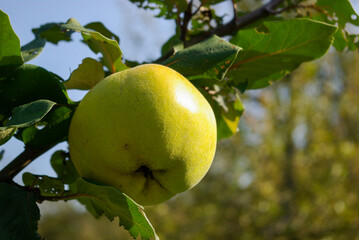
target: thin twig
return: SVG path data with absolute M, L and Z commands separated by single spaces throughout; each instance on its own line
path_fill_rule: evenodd
M 52 147 L 44 148 L 26 147 L 25 150 L 6 166 L 0 171 L 0 182 L 6 182 L 11 183 L 13 178 L 22 170 L 29 164 L 39 156 L 41 155 L 51 148 Z
M 232 0 L 233 11 L 234 17 L 233 15 L 233 19 L 235 22 L 238 17 L 237 16 L 237 5 L 235 1 L 236 0 Z
M 214 34 L 220 36 L 224 36 L 232 34 L 236 32 L 240 29 L 247 25 L 256 21 L 257 20 L 272 14 L 268 9 L 271 9 L 271 11 L 274 11 L 276 7 L 277 7 L 285 1 L 283 0 L 273 0 L 268 3 L 249 13 L 239 18 L 238 19 L 235 15 L 234 17 L 231 21 L 226 24 L 213 29 L 209 32 L 205 32 L 194 36 L 193 37 L 188 45 L 189 46 L 197 43 L 202 41 L 206 39 Z
M 238 18 L 236 12 L 234 15 L 232 20 L 226 24 L 213 29 L 208 32 L 204 32 L 197 35 L 192 36 L 190 40 L 186 42 L 186 48 L 193 45 L 206 39 L 215 34 L 221 37 L 232 34 L 236 32 L 240 29 L 260 19 L 272 14 L 276 14 L 275 8 L 284 2 L 284 0 L 273 0 L 268 3 L 249 13 L 243 16 Z M 172 54 L 175 52 L 172 50 L 153 62 L 159 62 L 163 61 L 172 56 Z M 176 20 L 177 27 L 178 26 L 177 19 Z M 234 5 L 234 12 L 236 8 Z M 283 11 L 286 9 L 280 9 Z
M 175 21 L 176 23 L 177 28 L 180 29 L 181 29 L 181 23 L 180 14 L 180 10 L 178 5 L 175 0 L 172 0 L 173 3 L 176 8 L 177 12 L 177 17 Z
M 186 10 L 185 9 L 183 20 L 181 26 L 181 33 L 180 37 L 181 41 L 185 42 L 186 40 L 186 36 L 187 34 L 189 21 L 190 21 L 193 15 L 192 14 L 192 10 L 193 0 L 191 0 L 188 4 Z

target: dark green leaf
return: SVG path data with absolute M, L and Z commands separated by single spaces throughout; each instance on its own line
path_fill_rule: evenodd
M 259 27 L 252 29 L 247 29 L 239 31 L 233 38 L 231 42 L 243 48 L 243 51 L 239 52 L 238 56 L 228 75 L 235 86 L 237 86 L 248 80 L 248 89 L 253 89 L 265 87 L 273 82 L 278 80 L 299 66 L 302 62 L 310 61 L 320 57 L 325 54 L 332 43 L 336 27 L 331 25 L 307 19 L 292 19 L 292 20 L 273 22 L 265 22 Z
M 16 127 L 21 128 L 30 126 L 39 121 L 49 112 L 56 103 L 48 100 L 39 100 L 23 105 L 22 105 L 13 109 L 12 116 L 10 120 L 5 126 L 6 127 Z M 1 126 L 0 129 L 1 131 Z
M 117 189 L 113 187 L 105 185 L 99 185 L 87 182 L 81 178 L 76 182 L 76 195 L 78 195 L 77 199 L 86 205 L 90 212 L 98 216 L 103 213 L 106 217 L 112 221 L 115 217 L 119 217 L 120 225 L 124 226 L 134 238 L 141 236 L 141 239 L 158 239 L 154 229 L 148 220 L 142 208 Z
M 6 117 L 11 116 L 12 109 L 18 106 L 42 99 L 50 100 L 59 104 L 64 104 L 71 103 L 71 101 L 68 97 L 65 87 L 61 82 L 61 78 L 54 74 L 40 67 L 26 64 L 16 69 L 10 68 L 0 68 L 0 114 Z
M 83 27 L 74 19 L 72 18 L 65 24 L 60 27 L 67 31 L 76 31 L 81 32 L 85 43 L 89 46 L 92 51 L 96 53 L 101 53 L 103 57 L 102 59 L 104 64 L 112 73 L 121 71 L 128 68 L 122 61 L 123 55 L 118 43 L 116 40 L 111 39 L 104 36 L 100 33 Z
M 59 179 L 65 184 L 70 184 L 76 181 L 79 177 L 79 176 L 70 158 L 69 158 L 67 153 L 63 151 L 56 151 L 51 157 L 51 158 L 50 162 L 52 167 L 55 171 Z
M 215 35 L 207 40 L 178 52 L 172 57 L 161 63 L 162 64 L 172 68 L 179 72 L 190 80 L 200 80 L 207 79 L 214 80 L 212 79 L 222 80 L 228 70 L 235 60 L 240 49 Z
M 49 42 L 56 44 L 60 41 L 71 41 L 71 34 L 74 32 L 68 31 L 69 32 L 61 31 L 60 27 L 62 23 L 49 23 L 47 24 L 41 25 L 40 28 L 31 29 L 33 30 L 31 31 L 35 34 L 36 38 L 45 39 Z
M 65 82 L 64 83 L 67 89 L 74 89 L 89 90 L 105 77 L 105 74 L 103 69 L 103 65 L 97 61 L 91 58 L 84 58 L 83 61 L 76 70 L 73 71 L 71 75 L 69 80 Z
M 37 188 L 39 189 L 42 196 L 58 196 L 63 194 L 65 190 L 64 189 L 64 185 L 61 180 L 51 177 L 43 175 L 35 175 L 28 172 L 26 172 L 22 175 L 22 179 L 26 187 L 27 186 L 31 186 L 31 188 Z
M 41 238 L 37 232 L 38 225 L 38 221 L 40 218 L 40 213 L 36 203 L 36 198 L 35 194 L 4 183 L 0 183 L 0 207 L 1 211 L 0 218 L 0 239 L 23 240 L 25 239 L 30 240 L 36 240 Z
M 67 140 L 69 128 L 71 121 L 75 108 L 73 107 L 59 106 L 61 107 L 56 107 L 45 116 L 42 121 L 44 122 L 45 126 L 41 129 L 40 129 L 33 125 L 20 131 L 16 136 L 22 141 L 28 146 L 39 147 L 49 147 L 54 145 L 60 142 Z
M 0 10 L 0 66 L 9 65 L 19 65 L 23 64 L 23 60 L 21 55 L 20 46 L 20 41 L 18 37 L 14 31 L 13 31 L 9 18 L 7 14 Z
M 25 45 L 21 47 L 21 51 L 24 61 L 27 62 L 33 59 L 39 55 L 42 51 L 46 43 L 46 39 L 42 38 L 35 38 L 34 40 Z

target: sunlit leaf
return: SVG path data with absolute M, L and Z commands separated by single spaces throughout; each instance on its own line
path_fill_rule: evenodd
M 217 128 L 217 138 L 220 139 L 228 138 L 232 136 L 237 133 L 238 129 L 238 125 L 241 117 L 244 111 L 244 107 L 238 94 L 239 93 L 235 93 L 230 89 L 227 88 L 218 90 L 216 93 L 209 93 L 204 91 L 200 89 L 200 90 L 210 104 L 214 112 L 216 118 Z M 219 88 L 218 86 L 214 88 Z
M 76 70 L 73 71 L 68 81 L 64 82 L 65 87 L 68 89 L 74 89 L 89 90 L 105 77 L 105 74 L 103 69 L 103 65 L 97 61 L 91 58 L 85 58 Z
M 4 128 L 0 127 L 0 145 L 2 145 L 6 143 L 15 133 L 17 129 L 16 127 L 6 128 Z
M 123 54 L 121 50 L 117 41 L 106 37 L 101 34 L 101 33 L 85 28 L 80 25 L 76 19 L 71 18 L 65 25 L 61 25 L 61 29 L 69 31 L 76 31 L 81 32 L 85 43 L 89 46 L 92 51 L 96 53 L 101 53 L 103 57 L 102 59 L 104 64 L 112 73 L 120 71 L 128 68 L 122 61 Z
M 21 65 L 23 62 L 20 49 L 20 41 L 18 37 L 14 31 L 13 31 L 9 18 L 7 14 L 0 10 L 0 66 L 7 65 Z
M 238 125 L 240 120 L 240 118 L 244 111 L 244 107 L 241 102 L 241 101 L 238 95 L 235 100 L 230 101 L 226 103 L 225 107 L 221 106 L 220 111 L 220 116 L 217 117 L 217 123 L 218 139 L 221 139 L 230 137 L 237 133 L 238 129 Z
M 337 28 L 331 25 L 307 19 L 294 19 L 290 20 L 273 22 L 265 22 L 257 28 L 240 30 L 232 39 L 231 43 L 235 44 L 243 48 L 243 51 L 239 52 L 238 56 L 235 62 L 231 67 L 228 76 L 235 86 L 247 84 L 247 89 L 253 89 L 265 87 L 278 80 L 298 67 L 301 63 L 313 60 L 320 57 L 325 54 L 332 43 L 334 34 Z
M 155 231 L 146 216 L 141 206 L 138 205 L 117 189 L 113 187 L 104 185 L 99 185 L 85 181 L 84 179 L 80 178 L 76 184 L 76 194 L 80 197 L 77 197 L 78 200 L 86 205 L 95 216 L 98 216 L 104 214 L 109 220 L 113 221 L 115 217 L 119 217 L 120 225 L 124 226 L 134 238 L 141 236 L 141 239 L 158 239 Z

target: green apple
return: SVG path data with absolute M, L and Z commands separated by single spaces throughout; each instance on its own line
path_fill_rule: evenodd
M 169 199 L 178 193 L 191 189 L 201 180 L 210 168 L 215 153 L 217 134 L 215 117 L 212 108 L 203 96 L 187 79 L 177 72 L 165 66 L 154 64 L 144 64 L 109 76 L 100 82 L 88 92 L 77 108 L 71 123 L 69 134 L 69 144 L 71 158 L 80 176 L 113 186 L 119 189 L 141 205 L 151 205 L 160 203 Z

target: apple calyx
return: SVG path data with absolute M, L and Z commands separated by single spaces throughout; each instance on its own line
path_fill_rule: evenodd
M 155 179 L 152 173 L 152 170 L 145 165 L 140 166 L 135 172 L 138 173 L 142 173 L 146 179 L 149 178 L 152 180 L 156 180 Z

